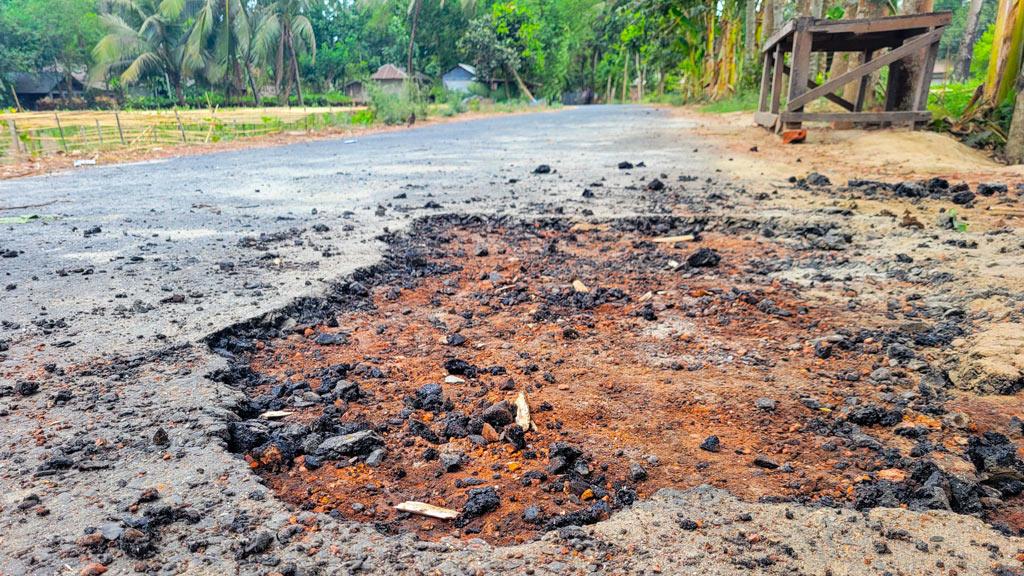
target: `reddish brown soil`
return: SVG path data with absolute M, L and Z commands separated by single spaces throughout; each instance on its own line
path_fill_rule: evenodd
M 508 542 L 531 538 L 538 528 L 521 520 L 524 508 L 537 504 L 547 516 L 585 508 L 592 494 L 567 483 L 560 492 L 548 492 L 550 482 L 523 481 L 525 471 L 545 470 L 548 444 L 562 440 L 582 448 L 608 491 L 626 482 L 630 462 L 642 463 L 651 478 L 634 486 L 641 498 L 661 488 L 713 484 L 745 497 L 850 498 L 854 484 L 874 476 L 883 465 L 869 451 L 821 446 L 827 440 L 804 429 L 812 418 L 830 419 L 829 409 L 812 410 L 799 400 L 809 395 L 830 406 L 851 395 L 874 396 L 877 385 L 848 379 L 845 375 L 865 375 L 878 365 L 880 346 L 869 339 L 857 349 L 819 359 L 808 341 L 845 327 L 874 328 L 880 313 L 862 309 L 857 314 L 768 279 L 760 271 L 778 259 L 797 256 L 766 240 L 710 234 L 699 243 L 653 244 L 631 234 L 597 230 L 567 234 L 538 229 L 532 236 L 454 231 L 450 251 L 459 254 L 460 272 L 423 279 L 409 289 L 377 288 L 373 295 L 376 311 L 339 314 L 339 329 L 322 328 L 261 344 L 251 365 L 257 372 L 297 380 L 334 364 L 361 364 L 382 369 L 385 378 L 351 377 L 369 397 L 349 404 L 342 420 L 380 424 L 399 417 L 408 396 L 425 383 L 445 380 L 444 360 L 458 358 L 480 367 L 503 366 L 508 375 L 486 375 L 442 387 L 457 409 L 471 415 L 502 399 L 512 402 L 520 390 L 527 392 L 537 429 L 527 434 L 528 449 L 521 452 L 502 441 L 480 449 L 464 438 L 436 447 L 396 425 L 386 436 L 388 455 L 381 467 L 325 465 L 312 471 L 298 465 L 290 468 L 249 458 L 282 497 L 304 506 L 419 532 L 424 537 L 481 535 L 491 541 Z M 500 489 L 502 507 L 458 532 L 449 522 L 397 514 L 393 505 L 413 499 L 459 510 L 466 500 L 466 488 L 455 483 L 472 476 Z M 630 299 L 585 310 L 544 302 L 551 294 L 571 292 L 577 278 L 590 288 L 620 288 Z M 464 451 L 470 459 L 459 472 L 443 473 L 437 461 L 426 462 L 421 455 L 429 448 Z M 716 268 L 671 270 L 668 261 L 682 262 L 699 247 L 713 247 L 723 258 Z M 320 346 L 312 341 L 317 332 L 349 332 L 348 346 Z M 907 452 L 913 443 L 881 429 L 871 432 Z M 759 454 L 793 469 L 765 470 L 752 464 Z M 765 314 L 754 304 L 769 299 L 792 316 Z M 289 416 L 287 421 L 309 421 L 322 413 L 319 405 Z M 713 454 L 698 447 L 712 433 L 721 439 L 722 451 Z M 763 411 L 753 404 L 761 396 L 778 400 L 776 411 Z M 911 412 L 905 419 L 937 429 L 937 420 Z M 411 415 L 428 423 L 442 421 L 445 415 L 416 411 Z M 468 339 L 462 346 L 447 346 L 445 338 L 456 331 Z M 652 321 L 638 315 L 649 303 L 658 318 Z M 516 304 L 502 304 L 502 296 L 522 293 Z M 557 254 L 547 254 L 544 248 L 556 239 Z M 483 244 L 489 247 L 488 256 L 472 256 Z M 564 336 L 570 326 L 580 334 L 575 340 Z M 366 507 L 360 514 L 353 511 L 354 502 Z M 739 299 L 733 289 L 751 294 Z M 487 278 L 496 270 L 501 280 Z

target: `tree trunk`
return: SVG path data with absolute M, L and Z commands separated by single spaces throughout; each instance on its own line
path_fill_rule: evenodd
M 181 79 L 175 76 L 173 84 L 177 100 L 179 106 L 184 107 L 185 105 L 185 101 Z
M 1024 164 L 1024 94 L 1024 73 L 1017 78 L 1015 101 L 1010 129 L 1007 140 L 1005 151 L 1007 159 L 1010 164 Z
M 980 13 L 983 4 L 983 0 L 971 0 L 963 39 L 955 67 L 954 74 L 958 80 L 965 81 L 969 78 L 974 45 L 977 39 Z
M 886 12 L 886 4 L 883 2 L 878 2 L 874 0 L 860 0 L 857 2 L 856 17 L 860 19 L 884 17 Z M 876 98 L 874 89 L 880 75 L 880 70 L 869 75 L 864 102 L 864 109 L 869 110 L 876 106 Z M 856 81 L 848 85 L 850 92 L 845 92 L 850 98 L 854 98 L 859 85 Z M 863 64 L 863 55 L 851 59 L 851 67 L 858 64 Z
M 261 105 L 259 93 L 255 85 L 253 78 L 251 64 L 247 62 L 246 67 L 246 71 L 249 87 L 253 94 L 256 106 L 258 107 Z
M 744 49 L 744 59 L 756 60 L 755 49 L 756 15 L 756 0 L 747 0 L 745 7 Z
M 902 62 L 902 73 L 898 74 L 897 82 L 890 82 L 890 89 L 898 92 L 888 97 L 896 97 L 894 104 L 894 110 L 909 110 L 913 109 L 915 98 L 914 87 L 915 79 L 924 63 L 926 47 L 920 53 L 897 62 L 890 69 L 890 74 L 901 67 L 897 63 Z M 908 15 L 931 12 L 933 8 L 933 0 L 904 0 L 901 9 L 901 14 Z M 923 78 L 922 82 L 930 82 L 931 78 Z
M 627 100 L 628 80 L 629 54 L 629 51 L 627 50 L 624 60 L 623 77 L 623 81 L 621 95 L 621 102 L 626 104 Z
M 421 0 L 414 0 L 410 31 L 410 36 L 407 55 L 407 70 L 410 80 L 414 80 L 413 54 L 415 38 L 418 24 L 418 19 L 422 3 Z
M 776 27 L 776 18 L 773 0 L 762 0 L 763 4 L 762 10 L 763 14 L 762 21 L 762 26 L 760 44 L 763 46 L 765 42 L 774 31 Z
M 301 85 L 301 76 L 297 61 L 297 58 L 293 43 L 290 35 L 291 33 L 289 27 L 289 39 L 288 44 L 291 60 L 293 72 L 295 79 L 295 83 L 299 106 L 304 106 L 304 102 Z
M 634 102 L 638 103 L 642 100 L 643 84 L 643 74 L 640 61 L 640 52 L 639 49 L 635 55 L 637 92 L 634 98 Z
M 526 95 L 531 102 L 536 102 L 536 100 L 518 73 L 515 67 L 509 67 L 514 77 L 521 92 Z
M 1006 100 L 1021 67 L 1022 45 L 1024 45 L 1024 14 L 1022 14 L 1022 0 L 1000 0 L 998 9 L 988 73 L 984 87 L 984 100 L 987 105 L 994 108 Z
M 284 63 L 285 35 L 284 27 L 282 25 L 275 61 L 275 92 L 280 102 L 282 97 L 281 90 L 281 85 L 285 74 Z

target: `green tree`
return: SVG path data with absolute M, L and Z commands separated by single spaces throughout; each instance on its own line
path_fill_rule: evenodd
M 271 42 L 276 41 L 273 63 L 277 93 L 286 103 L 294 85 L 299 104 L 304 105 L 301 83 L 301 76 L 298 59 L 300 54 L 309 54 L 315 63 L 316 41 L 312 25 L 307 15 L 311 5 L 311 0 L 275 0 L 265 7 L 260 33 L 256 35 L 260 53 L 269 53 Z M 281 91 L 282 82 L 285 82 L 285 91 Z
M 0 0 L 0 72 L 7 73 L 16 71 L 27 72 L 51 66 L 64 71 L 69 84 L 66 88 L 70 91 L 71 73 L 84 70 L 89 65 L 91 49 L 103 33 L 96 11 L 95 0 Z M 4 93 L 9 96 L 10 89 L 4 89 Z
M 186 49 L 186 43 L 190 29 L 185 14 L 186 0 L 117 0 L 114 12 L 102 14 L 100 18 L 107 34 L 97 43 L 92 52 L 95 61 L 94 76 L 105 80 L 112 74 L 119 74 L 120 81 L 125 85 L 132 85 L 147 77 L 163 79 L 169 93 L 173 92 L 179 105 L 185 105 L 184 84 L 191 76 L 196 63 L 196 58 L 190 58 Z

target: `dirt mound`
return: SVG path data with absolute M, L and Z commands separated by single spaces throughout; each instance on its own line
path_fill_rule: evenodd
M 971 339 L 960 359 L 958 369 L 950 375 L 953 381 L 960 388 L 984 394 L 1012 394 L 1024 388 L 1024 324 L 1009 322 L 991 324 L 987 329 L 976 334 Z

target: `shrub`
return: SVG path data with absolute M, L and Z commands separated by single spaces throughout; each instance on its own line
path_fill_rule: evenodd
M 388 125 L 398 124 L 407 122 L 414 114 L 421 117 L 426 117 L 426 108 L 419 100 L 418 90 L 412 82 L 406 84 L 401 93 L 397 94 L 385 91 L 374 85 L 368 85 L 368 91 L 370 99 L 369 106 L 376 119 Z

